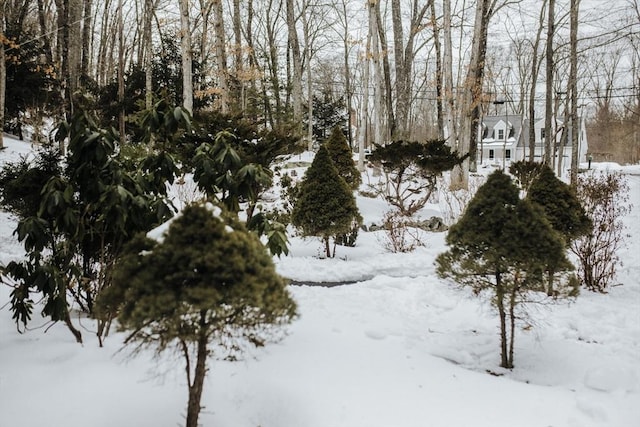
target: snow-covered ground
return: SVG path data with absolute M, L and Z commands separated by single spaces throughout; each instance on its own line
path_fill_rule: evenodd
M 392 254 L 384 251 L 382 234 L 361 231 L 355 248 L 338 247 L 336 259 L 319 259 L 320 241 L 293 238 L 290 256 L 275 260 L 280 273 L 296 281 L 363 281 L 339 287 L 292 286 L 290 290 L 297 301 L 300 315 L 283 341 L 252 352 L 242 362 L 211 361 L 202 402 L 205 407 L 200 418 L 202 427 L 590 427 L 640 427 L 640 212 L 640 168 L 598 164 L 593 166 L 621 169 L 628 174 L 634 208 L 626 220 L 630 236 L 621 254 L 624 264 L 619 273 L 620 286 L 613 287 L 608 295 L 597 295 L 584 291 L 575 303 L 530 307 L 531 323 L 516 331 L 515 370 L 499 369 L 498 319 L 488 304 L 436 278 L 433 263 L 435 256 L 444 250 L 444 233 L 426 235 L 424 246 L 409 254 Z M 19 334 L 10 316 L 8 287 L 0 285 L 0 427 L 63 426 L 67 427 L 174 426 L 183 424 L 187 393 L 181 360 L 168 355 L 158 360 L 146 352 L 132 358 L 121 349 L 122 335 L 113 333 L 101 349 L 91 335 L 94 325 L 90 320 L 82 320 L 86 344 L 78 346 L 64 325 L 48 325 L 38 316 L 27 333 Z M 0 212 L 0 263 L 5 263 L 23 252 L 11 234 L 16 223 L 6 214 Z M 375 199 L 357 199 L 366 223 L 378 221 L 388 208 Z M 6 149 L 0 152 L 0 163 L 30 151 L 31 145 L 5 138 Z

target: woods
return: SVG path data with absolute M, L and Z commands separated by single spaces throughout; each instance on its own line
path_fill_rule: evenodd
M 123 107 L 144 99 L 147 107 L 164 90 L 174 94 L 189 113 L 212 109 L 225 113 L 239 113 L 270 129 L 289 128 L 310 147 L 314 138 L 311 124 L 322 113 L 314 99 L 331 104 L 341 99 L 351 148 L 356 140 L 360 149 L 397 140 L 445 138 L 454 149 L 471 155 L 467 164 L 460 169 L 455 185 L 465 186 L 465 175 L 477 168 L 476 143 L 483 115 L 491 114 L 491 102 L 504 100 L 506 113 L 532 122 L 544 117 L 546 135 L 564 134 L 575 143 L 581 119 L 596 123 L 593 152 L 596 156 L 628 162 L 638 158 L 638 113 L 640 102 L 637 66 L 640 61 L 636 43 L 640 18 L 637 0 L 618 2 L 611 8 L 611 26 L 605 30 L 595 25 L 601 6 L 574 0 L 490 0 L 457 2 L 425 0 L 369 1 L 367 7 L 353 0 L 317 4 L 307 0 L 254 0 L 227 4 L 213 0 L 148 0 L 95 2 L 91 0 L 5 0 L 0 17 L 4 60 L 0 66 L 0 102 L 7 91 L 3 128 L 18 135 L 26 123 L 40 130 L 46 111 L 68 119 L 73 113 L 76 93 L 88 93 L 117 109 L 120 134 L 129 132 L 125 123 L 132 112 Z M 575 172 L 582 158 L 563 162 L 553 139 L 547 136 L 542 159 L 554 169 L 565 167 Z M 40 94 L 23 101 L 15 96 L 17 86 Z M 603 49 L 616 55 L 614 61 L 597 61 Z M 105 99 L 104 94 L 111 85 L 118 87 L 115 98 Z M 29 75 L 44 75 L 48 78 L 34 87 Z M 602 128 L 616 134 L 615 142 L 602 133 Z M 162 82 L 161 75 L 173 75 L 176 80 Z M 624 130 L 614 123 L 621 119 Z M 529 142 L 534 138 L 530 125 Z

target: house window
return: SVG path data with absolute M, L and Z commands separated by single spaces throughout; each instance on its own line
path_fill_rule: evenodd
M 504 130 L 502 129 L 498 129 L 498 140 L 503 140 L 504 138 Z
M 507 149 L 505 153 L 505 156 L 506 160 L 510 160 L 511 158 L 511 150 L 509 149 Z
M 495 154 L 493 149 L 490 149 L 489 152 L 489 159 L 492 160 L 495 158 Z
M 540 131 L 540 137 L 541 141 L 545 141 L 545 130 L 543 127 Z

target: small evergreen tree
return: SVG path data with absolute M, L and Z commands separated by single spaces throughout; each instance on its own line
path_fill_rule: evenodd
M 513 357 L 515 322 L 518 315 L 517 308 L 528 292 L 541 290 L 544 271 L 566 271 L 572 268 L 565 255 L 565 247 L 562 238 L 551 226 L 540 208 L 526 200 L 520 200 L 518 190 L 509 177 L 500 171 L 495 171 L 472 199 L 460 220 L 450 228 L 446 241 L 450 248 L 447 252 L 439 255 L 436 261 L 438 275 L 443 278 L 451 278 L 461 285 L 471 287 L 477 295 L 486 294 L 496 308 L 500 319 L 501 353 L 501 367 L 513 368 Z
M 540 173 L 540 172 L 545 165 L 539 162 L 520 160 L 522 161 L 517 161 L 511 164 L 508 171 L 515 177 L 522 190 L 526 193 L 533 182 Z
M 331 237 L 349 232 L 353 229 L 354 223 L 360 224 L 362 219 L 359 213 L 353 193 L 345 181 L 339 174 L 330 157 L 326 148 L 321 146 L 311 165 L 306 172 L 293 207 L 291 218 L 293 225 L 300 228 L 304 236 L 319 236 L 325 244 L 325 253 L 327 257 L 332 257 L 329 242 Z
M 335 166 L 339 174 L 347 183 L 352 190 L 357 190 L 362 181 L 361 173 L 358 171 L 346 138 L 340 127 L 335 126 L 332 131 L 329 137 L 324 143 Z
M 425 143 L 414 141 L 395 141 L 384 146 L 377 146 L 370 156 L 370 160 L 381 165 L 385 173 L 385 182 L 372 189 L 389 203 L 397 208 L 402 215 L 410 216 L 423 208 L 437 187 L 437 180 L 443 173 L 462 163 L 468 155 L 460 156 L 457 151 L 451 151 L 445 140 L 432 140 Z
M 138 347 L 152 347 L 159 353 L 171 348 L 176 348 L 185 360 L 188 385 L 187 427 L 196 427 L 201 408 L 200 403 L 207 367 L 207 358 L 211 355 L 232 357 L 247 344 L 261 346 L 280 337 L 275 326 L 288 324 L 295 315 L 296 307 L 287 290 L 285 281 L 277 274 L 271 258 L 256 235 L 247 231 L 236 217 L 209 203 L 204 206 L 188 206 L 180 216 L 173 220 L 165 232 L 151 234 L 155 241 L 140 234 L 131 244 L 114 270 L 113 285 L 102 294 L 97 304 L 102 317 L 116 315 L 120 330 L 131 332 L 125 343 L 137 343 Z
M 573 240 L 589 232 L 591 228 L 591 223 L 575 193 L 571 187 L 557 178 L 553 172 L 548 166 L 544 165 L 530 186 L 527 197 L 531 201 L 541 206 L 547 218 L 554 229 L 561 234 L 564 239 L 567 249 Z M 553 283 L 554 270 L 548 271 L 547 292 L 550 296 L 554 294 Z

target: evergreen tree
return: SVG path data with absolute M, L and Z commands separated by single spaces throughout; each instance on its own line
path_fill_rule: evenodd
M 380 164 L 385 172 L 385 180 L 374 190 L 393 206 L 395 206 L 403 216 L 411 216 L 425 206 L 431 195 L 437 189 L 437 181 L 443 172 L 450 170 L 464 161 L 468 155 L 460 156 L 457 151 L 452 151 L 445 140 L 430 140 L 425 143 L 417 141 L 395 141 L 384 146 L 377 145 L 370 157 L 371 162 Z
M 547 218 L 555 230 L 559 232 L 565 239 L 567 245 L 575 239 L 589 232 L 591 228 L 591 222 L 587 216 L 574 190 L 567 184 L 558 179 L 550 168 L 545 165 L 531 185 L 527 197 L 529 200 L 540 205 L 543 209 Z
M 301 183 L 297 199 L 295 200 L 291 218 L 292 224 L 301 229 L 304 236 L 319 236 L 325 244 L 325 253 L 327 257 L 331 257 L 329 242 L 330 238 L 340 234 L 346 234 L 353 229 L 354 224 L 361 224 L 361 219 L 353 193 L 334 165 L 326 148 L 321 146 L 311 165 L 307 170 Z
M 339 174 L 347 183 L 352 190 L 357 190 L 362 181 L 361 173 L 359 172 L 353 159 L 352 153 L 348 145 L 348 141 L 340 127 L 335 126 L 332 131 L 329 137 L 324 143 L 335 166 Z
M 533 181 L 527 195 L 528 199 L 542 207 L 547 218 L 554 229 L 564 237 L 565 247 L 569 246 L 573 240 L 589 232 L 591 228 L 591 223 L 574 191 L 570 186 L 558 179 L 550 168 L 545 165 Z M 548 271 L 547 292 L 550 296 L 554 294 L 553 283 L 554 270 Z
M 271 257 L 255 234 L 248 232 L 233 213 L 227 213 L 215 205 L 209 203 L 203 206 L 189 206 L 165 228 L 154 229 L 146 236 L 140 235 L 134 239 L 114 271 L 113 285 L 102 294 L 98 302 L 101 315 L 108 317 L 116 315 L 120 329 L 131 332 L 126 342 L 136 343 L 140 347 L 152 347 L 159 353 L 174 347 L 184 357 L 189 391 L 186 427 L 197 427 L 208 356 L 215 353 L 217 357 L 231 358 L 247 344 L 260 346 L 281 336 L 273 326 L 289 324 L 295 315 L 296 307 L 287 290 L 285 281 L 276 273 Z
M 513 368 L 513 347 L 517 306 L 524 300 L 522 296 L 531 291 L 540 291 L 544 272 L 551 270 L 558 272 L 572 269 L 566 257 L 564 244 L 560 235 L 553 229 L 540 208 L 526 200 L 519 199 L 519 191 L 508 176 L 497 170 L 488 177 L 487 181 L 478 191 L 469 204 L 462 218 L 450 228 L 446 241 L 450 248 L 447 252 L 439 255 L 436 261 L 439 277 L 451 278 L 461 285 L 471 287 L 477 295 L 487 294 L 499 313 L 501 337 L 501 367 Z
M 543 163 L 531 161 L 521 160 L 512 163 L 509 168 L 509 172 L 515 177 L 519 185 L 523 191 L 527 192 L 534 181 L 545 166 Z

